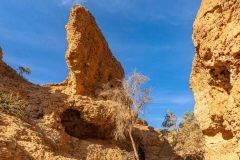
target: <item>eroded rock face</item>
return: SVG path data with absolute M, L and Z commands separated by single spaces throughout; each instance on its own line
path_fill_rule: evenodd
M 114 117 L 116 114 L 116 108 L 121 104 L 113 100 L 98 98 L 98 96 L 92 96 L 94 92 L 102 89 L 102 86 L 111 85 L 106 88 L 121 88 L 121 81 L 124 76 L 123 70 L 119 62 L 112 55 L 104 38 L 90 13 L 79 4 L 72 9 L 69 22 L 67 26 L 67 36 L 69 43 L 69 47 L 66 54 L 67 63 L 70 71 L 68 78 L 64 83 L 43 85 L 36 85 L 29 82 L 22 77 L 4 62 L 0 61 L 0 94 L 8 98 L 0 99 L 0 105 L 5 104 L 3 108 L 4 112 L 0 111 L 0 159 L 62 159 L 66 160 L 83 159 L 93 160 L 91 159 L 121 160 L 134 159 L 131 150 L 121 149 L 119 145 L 113 142 L 113 133 L 115 124 Z M 16 106 L 17 110 L 12 109 L 11 106 Z M 24 120 L 20 115 L 24 112 Z M 2 53 L 0 49 L 0 60 L 2 57 Z M 21 105 L 17 102 L 24 102 Z
M 190 83 L 195 96 L 195 113 L 200 123 L 200 126 L 206 138 L 206 159 L 225 159 L 238 160 L 240 156 L 240 148 L 239 144 L 240 134 L 239 130 L 240 122 L 240 76 L 239 72 L 240 64 L 240 0 L 203 0 L 195 21 L 193 28 L 193 40 L 196 50 L 196 54 L 194 59 Z
M 85 8 L 79 5 L 77 5 L 72 8 L 71 13 L 68 24 L 66 25 L 67 33 L 67 38 L 69 45 L 66 55 L 67 64 L 69 68 L 70 72 L 66 82 L 67 82 L 71 89 L 71 92 L 75 94 L 87 95 L 91 95 L 102 87 L 105 83 L 111 83 L 112 87 L 115 87 L 124 77 L 124 72 L 121 65 L 115 58 L 112 54 L 109 48 L 107 43 L 104 38 L 93 17 Z
M 90 13 L 80 5 L 76 5 L 71 11 L 69 22 L 66 27 L 69 46 L 66 54 L 66 58 L 70 73 L 67 79 L 64 83 L 43 85 L 36 85 L 29 82 L 21 76 L 4 62 L 0 60 L 0 107 L 4 104 L 4 112 L 0 112 L 0 159 L 42 159 L 53 160 L 57 159 L 68 160 L 84 159 L 89 160 L 130 160 L 134 159 L 131 145 L 126 142 L 115 142 L 113 134 L 116 125 L 115 118 L 119 107 L 123 105 L 122 97 L 122 91 L 123 87 L 121 81 L 124 76 L 124 72 L 119 62 L 113 57 L 103 36 Z M 147 122 L 141 121 L 135 128 L 134 138 L 137 144 L 141 144 L 141 153 L 149 160 L 163 159 L 175 156 L 174 152 L 169 148 L 161 152 L 163 146 L 168 146 L 151 127 L 147 126 Z M 4 99 L 1 99 L 1 95 L 3 95 Z M 17 106 L 17 111 L 13 106 Z M 170 154 L 165 155 L 166 152 Z

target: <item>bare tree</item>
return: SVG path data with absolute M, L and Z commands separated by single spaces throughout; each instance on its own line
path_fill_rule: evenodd
M 116 139 L 126 139 L 127 134 L 130 138 L 133 150 L 134 150 L 135 158 L 139 160 L 136 144 L 132 135 L 133 127 L 136 123 L 139 114 L 142 113 L 144 108 L 151 98 L 150 95 L 150 89 L 145 86 L 144 87 L 145 82 L 149 80 L 149 78 L 135 71 L 130 75 L 128 79 L 124 80 L 123 84 L 124 86 L 124 90 L 125 96 L 123 102 L 121 106 L 119 106 L 116 116 L 116 126 L 115 135 Z

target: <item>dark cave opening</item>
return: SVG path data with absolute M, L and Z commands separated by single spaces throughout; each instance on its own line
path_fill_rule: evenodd
M 232 89 L 231 82 L 230 84 L 231 73 L 227 67 L 223 65 L 221 66 L 222 65 L 218 65 L 216 66 L 215 66 L 209 70 L 209 73 L 212 79 L 210 80 L 210 84 L 215 86 L 220 87 L 224 89 L 228 92 Z
M 138 147 L 138 152 L 139 160 L 145 160 L 145 153 L 143 148 L 140 144 Z
M 226 68 L 228 67 L 222 66 L 217 66 L 211 69 L 210 70 L 209 72 L 211 76 L 214 80 L 218 80 L 222 82 L 229 83 L 230 81 L 230 73 L 228 69 Z
M 101 127 L 96 125 L 92 123 L 86 122 L 82 117 L 81 119 L 81 114 L 78 110 L 72 109 L 68 109 L 62 113 L 61 118 L 61 124 L 64 126 L 65 130 L 66 133 L 71 136 L 74 137 L 82 139 L 95 138 L 104 138 L 104 136 L 101 132 Z

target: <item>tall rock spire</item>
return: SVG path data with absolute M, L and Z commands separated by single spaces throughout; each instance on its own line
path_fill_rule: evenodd
M 123 69 L 121 65 L 115 58 L 112 54 L 106 41 L 90 12 L 80 5 L 77 5 L 72 8 L 68 24 L 66 26 L 67 33 L 68 47 L 66 54 L 66 58 L 69 71 L 69 75 L 66 81 L 72 90 L 73 94 L 78 94 L 87 95 L 91 94 L 96 90 L 100 88 L 104 84 L 110 82 L 113 84 L 118 81 L 122 80 L 124 77 L 124 73 Z

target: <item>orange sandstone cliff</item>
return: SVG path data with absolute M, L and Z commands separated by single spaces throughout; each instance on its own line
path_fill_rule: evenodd
M 96 160 L 130 160 L 134 159 L 132 150 L 129 143 L 121 142 L 116 142 L 113 138 L 113 133 L 115 125 L 115 116 L 117 113 L 117 108 L 121 105 L 121 92 L 116 96 L 110 95 L 104 91 L 117 89 L 121 91 L 122 87 L 121 81 L 124 77 L 124 72 L 120 63 L 114 57 L 109 49 L 108 45 L 104 38 L 93 17 L 86 9 L 79 5 L 77 5 L 72 8 L 69 21 L 66 27 L 67 31 L 68 47 L 66 54 L 66 59 L 69 70 L 69 75 L 63 83 L 57 84 L 39 85 L 30 83 L 20 76 L 15 71 L 2 61 L 2 50 L 0 50 L 0 129 L 0 159 L 7 160 L 23 159 L 49 160 L 59 159 L 64 160 L 75 160 L 79 159 Z M 142 145 L 141 146 L 147 160 L 169 159 L 175 156 L 169 145 L 165 140 L 160 138 L 158 133 L 151 127 L 144 124 L 137 124 L 134 129 L 134 137 L 137 143 Z
M 239 160 L 240 156 L 240 92 L 240 74 L 239 70 L 240 66 L 240 0 L 203 0 L 195 21 L 193 27 L 193 40 L 196 51 L 196 54 L 193 63 L 191 78 L 190 82 L 195 98 L 195 113 L 205 137 L 205 160 Z
M 66 55 L 67 64 L 70 71 L 67 80 L 68 85 L 72 88 L 72 93 L 84 95 L 88 95 L 92 94 L 103 87 L 103 84 L 110 83 L 114 84 L 116 87 L 117 81 L 121 81 L 124 77 L 124 73 L 123 69 L 121 65 L 113 56 L 109 48 L 107 43 L 104 38 L 93 17 L 84 7 L 78 6 L 72 7 L 71 13 L 68 24 L 66 25 L 67 33 L 67 39 L 69 44 L 68 49 Z

